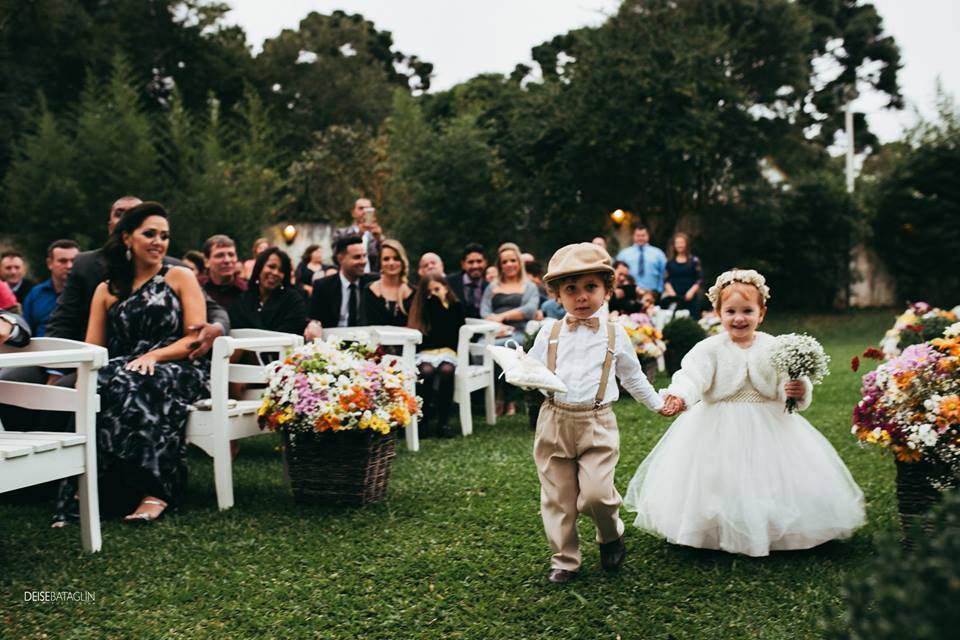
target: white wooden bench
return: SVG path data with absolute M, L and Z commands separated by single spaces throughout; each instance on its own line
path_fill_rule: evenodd
M 471 401 L 471 392 L 481 389 L 485 389 L 485 410 L 486 424 L 496 424 L 495 390 L 494 383 L 494 362 L 485 348 L 488 344 L 494 344 L 499 325 L 488 321 L 468 318 L 465 325 L 459 329 L 457 355 L 458 362 L 455 374 L 454 399 L 459 405 L 459 410 L 462 435 L 467 436 L 473 432 Z M 480 357 L 480 364 L 471 364 L 471 355 Z M 479 341 L 474 342 L 474 336 L 481 336 Z
M 332 336 L 339 339 L 368 339 L 372 342 L 384 346 L 400 346 L 402 350 L 400 357 L 404 367 L 414 372 L 413 376 L 406 381 L 407 390 L 411 395 L 416 395 L 416 346 L 422 342 L 422 335 L 420 331 L 405 327 L 373 325 L 367 326 L 340 328 L 323 328 L 322 340 Z M 410 424 L 406 429 L 406 442 L 407 450 L 413 452 L 419 451 L 418 419 L 414 416 Z
M 50 338 L 35 338 L 27 347 L 17 348 L 0 345 L 0 367 L 34 366 L 60 368 L 77 368 L 77 381 L 75 389 L 0 380 L 0 403 L 36 410 L 73 412 L 75 416 L 75 432 L 64 433 L 41 431 L 0 431 L 0 493 L 78 475 L 82 546 L 85 551 L 96 552 L 101 549 L 101 536 L 97 478 L 96 443 L 96 414 L 99 409 L 99 397 L 96 392 L 97 370 L 107 363 L 107 352 L 104 348 L 70 340 Z
M 303 345 L 303 336 L 255 329 L 239 329 L 215 340 L 212 351 L 210 390 L 210 410 L 200 410 L 193 406 L 188 420 L 186 432 L 187 442 L 197 446 L 213 458 L 215 483 L 218 505 L 222 511 L 234 505 L 232 470 L 231 441 L 262 434 L 257 421 L 257 412 L 261 404 L 262 389 L 251 390 L 246 398 L 239 400 L 229 400 L 229 383 L 263 384 L 267 381 L 265 368 L 259 365 L 231 363 L 231 358 L 237 351 L 248 351 L 256 353 L 282 353 Z

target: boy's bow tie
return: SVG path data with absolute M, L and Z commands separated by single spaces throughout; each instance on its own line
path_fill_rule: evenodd
M 598 317 L 592 317 L 585 319 L 580 319 L 567 314 L 565 317 L 565 321 L 570 331 L 575 331 L 578 326 L 584 326 L 594 332 L 599 331 L 600 322 Z

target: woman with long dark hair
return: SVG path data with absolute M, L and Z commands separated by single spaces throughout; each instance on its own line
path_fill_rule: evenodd
M 312 282 L 317 272 L 323 269 L 322 258 L 322 250 L 319 244 L 311 244 L 305 250 L 302 255 L 301 260 L 296 269 L 294 274 L 294 278 L 297 287 L 304 295 L 308 300 L 313 290 Z
M 292 265 L 289 255 L 278 247 L 270 247 L 259 254 L 253 267 L 247 290 L 242 294 L 229 311 L 232 328 L 236 329 L 245 328 L 254 328 L 302 335 L 307 322 L 305 300 L 291 285 Z
M 179 499 L 186 479 L 186 448 L 185 429 L 190 405 L 207 393 L 209 373 L 206 365 L 188 359 L 195 337 L 186 327 L 205 323 L 206 311 L 203 293 L 193 272 L 186 267 L 165 265 L 170 233 L 167 213 L 159 203 L 145 202 L 129 210 L 117 224 L 103 249 L 107 279 L 97 287 L 91 306 L 86 342 L 108 347 L 110 361 L 98 372 L 98 391 L 101 406 L 97 418 L 98 467 L 101 487 L 110 489 L 118 498 L 137 508 L 123 519 L 128 522 L 152 522 Z M 75 480 L 62 483 L 54 526 L 60 526 L 76 513 Z
M 417 393 L 424 399 L 422 427 L 425 436 L 430 434 L 429 422 L 436 420 L 436 432 L 442 437 L 450 437 L 453 433 L 448 425 L 453 399 L 455 369 L 457 362 L 457 346 L 460 328 L 465 322 L 464 310 L 443 274 L 437 271 L 428 271 L 420 280 L 410 308 L 408 326 L 420 331 L 423 336 L 416 358 L 420 379 L 417 385 Z

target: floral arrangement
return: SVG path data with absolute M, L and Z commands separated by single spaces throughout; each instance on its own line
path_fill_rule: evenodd
M 704 312 L 698 323 L 708 337 L 725 331 L 722 325 L 719 315 L 712 311 Z
M 308 343 L 268 367 L 268 387 L 257 415 L 261 428 L 272 430 L 286 429 L 301 432 L 324 431 L 368 430 L 385 435 L 398 428 L 409 426 L 413 416 L 420 414 L 421 400 L 406 390 L 404 384 L 414 373 L 404 369 L 399 361 L 389 357 L 383 358 L 383 353 L 365 341 L 343 341 L 331 340 Z
M 887 331 L 880 344 L 885 357 L 890 358 L 896 357 L 903 349 L 911 345 L 923 343 L 940 335 L 946 327 L 958 320 L 959 306 L 950 311 L 936 308 L 925 302 L 917 302 L 909 305 L 905 311 L 896 319 L 893 327 Z
M 771 354 L 771 360 L 775 370 L 793 380 L 808 377 L 813 384 L 819 384 L 825 376 L 830 374 L 829 367 L 830 357 L 825 353 L 821 344 L 815 339 L 809 335 L 792 333 L 778 336 Z M 796 409 L 797 401 L 792 398 L 787 398 L 785 409 L 792 414 Z
M 892 450 L 898 461 L 911 463 L 923 460 L 946 466 L 955 473 L 960 470 L 960 321 L 948 327 L 940 338 L 906 347 L 899 355 L 883 363 L 875 370 L 864 375 L 862 385 L 862 398 L 854 410 L 853 434 L 863 443 L 874 444 Z
M 620 316 L 615 320 L 623 326 L 640 360 L 645 361 L 657 359 L 666 352 L 666 344 L 663 339 L 662 333 L 655 327 L 647 314 L 635 313 L 633 314 Z

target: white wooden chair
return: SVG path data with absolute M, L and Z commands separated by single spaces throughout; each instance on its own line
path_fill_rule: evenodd
M 390 326 L 373 325 L 357 327 L 335 328 L 323 328 L 322 339 L 333 337 L 340 339 L 368 339 L 372 342 L 384 346 L 401 346 L 402 350 L 400 358 L 406 369 L 416 372 L 416 346 L 422 342 L 422 335 L 420 331 L 411 328 Z M 407 450 L 413 452 L 419 451 L 418 419 L 414 416 L 411 423 L 406 429 L 406 442 Z M 416 395 L 416 375 L 406 383 L 408 393 Z
M 195 405 L 191 410 L 186 429 L 187 442 L 197 446 L 214 459 L 214 475 L 218 505 L 222 511 L 234 505 L 232 470 L 231 441 L 262 434 L 257 421 L 257 411 L 261 404 L 262 391 L 258 389 L 249 391 L 250 397 L 235 401 L 229 399 L 229 383 L 261 384 L 267 382 L 264 366 L 229 362 L 236 351 L 248 351 L 256 353 L 280 353 L 303 345 L 303 336 L 256 329 L 239 329 L 231 331 L 230 335 L 217 338 L 214 342 L 212 353 L 210 391 L 210 410 L 199 410 Z
M 494 385 L 494 362 L 485 348 L 488 344 L 494 344 L 496 333 L 499 328 L 498 324 L 482 320 L 468 318 L 465 325 L 459 329 L 457 356 L 458 361 L 454 379 L 454 401 L 459 404 L 459 408 L 462 436 L 471 435 L 473 430 L 471 404 L 471 392 L 481 389 L 485 389 L 485 400 L 486 424 L 496 424 L 495 390 Z M 480 356 L 479 364 L 471 364 L 471 355 Z M 482 336 L 478 342 L 473 342 L 474 336 Z
M 0 367 L 36 366 L 77 369 L 77 383 L 74 389 L 0 380 L 0 403 L 36 410 L 64 411 L 75 413 L 76 431 L 67 433 L 39 431 L 21 432 L 0 430 L 0 493 L 78 475 L 82 546 L 85 551 L 96 552 L 101 549 L 101 536 L 97 476 L 96 441 L 96 414 L 99 409 L 99 397 L 96 392 L 98 369 L 106 364 L 108 356 L 105 348 L 70 340 L 50 338 L 35 338 L 27 347 L 17 348 L 0 345 Z

